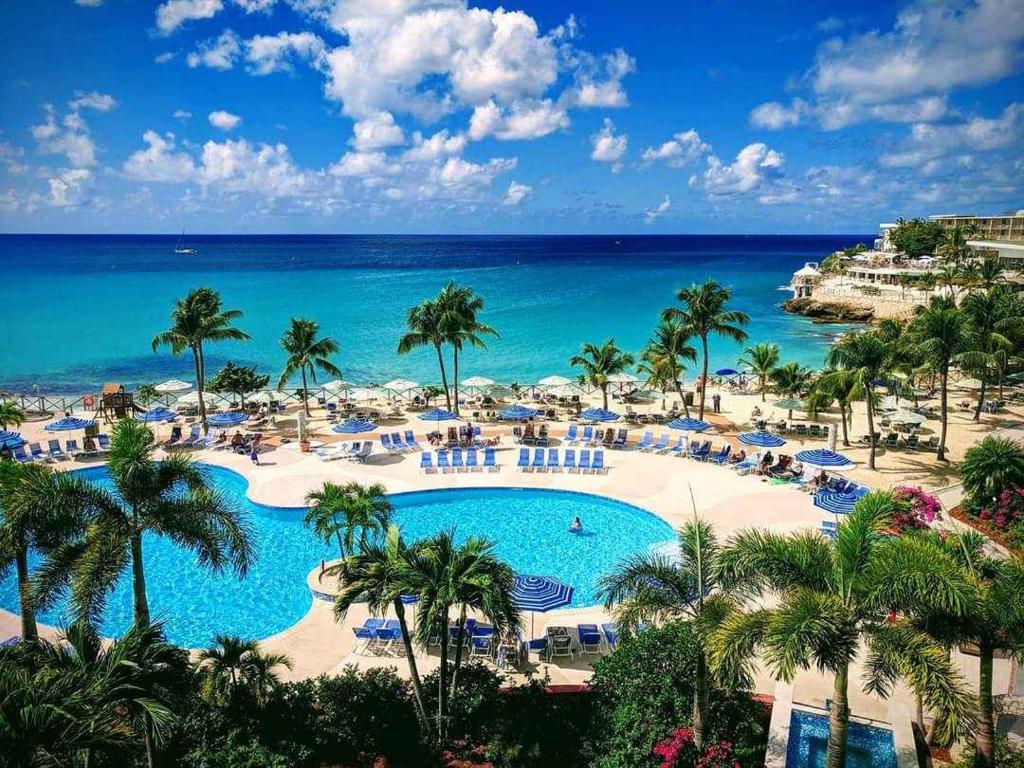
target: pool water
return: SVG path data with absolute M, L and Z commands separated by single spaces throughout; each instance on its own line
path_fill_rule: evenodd
M 602 497 L 565 491 L 501 488 L 426 491 L 393 495 L 395 519 L 409 542 L 452 527 L 459 541 L 475 534 L 496 541 L 497 553 L 519 573 L 553 576 L 575 587 L 573 608 L 596 604 L 595 583 L 623 558 L 674 537 L 671 526 L 640 508 Z M 304 509 L 262 506 L 246 498 L 247 482 L 243 476 L 221 467 L 206 466 L 213 485 L 236 502 L 248 519 L 257 556 L 246 577 L 240 580 L 231 572 L 216 575 L 198 566 L 193 555 L 160 537 L 148 535 L 143 539 L 147 589 L 152 615 L 164 621 L 169 640 L 187 647 L 205 647 L 215 633 L 235 634 L 249 638 L 264 638 L 295 624 L 309 609 L 312 599 L 306 584 L 307 574 L 323 559 L 337 558 L 337 548 L 320 543 L 302 524 Z M 132 615 L 130 575 L 126 570 L 110 596 L 100 629 L 107 636 L 116 636 L 130 626 Z M 0 607 L 13 611 L 19 608 L 15 573 L 9 572 L 0 582 Z M 41 622 L 59 626 L 67 624 L 67 609 L 62 605 L 38 615 Z M 112 487 L 105 467 L 79 470 L 89 480 Z M 578 514 L 585 526 L 582 534 L 568 534 L 568 524 Z
M 794 709 L 792 713 L 786 768 L 825 768 L 829 730 L 829 716 Z M 891 730 L 851 722 L 848 731 L 846 766 L 850 768 L 897 768 L 896 754 Z

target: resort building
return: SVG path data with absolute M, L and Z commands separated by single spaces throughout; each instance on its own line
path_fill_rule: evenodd
M 1000 263 L 1005 269 L 1017 272 L 1024 271 L 1024 236 L 1016 241 L 992 239 L 974 239 L 968 240 L 968 244 L 982 255 L 992 255 L 999 259 Z
M 811 297 L 815 288 L 821 283 L 822 275 L 818 268 L 819 264 L 816 262 L 807 262 L 801 269 L 794 273 L 791 283 L 791 287 L 793 291 L 793 297 L 797 299 Z
M 930 216 L 929 220 L 938 224 L 945 229 L 952 229 L 958 227 L 972 228 L 980 240 L 1014 241 L 1012 240 L 1024 241 L 1024 208 L 1015 212 L 996 215 L 979 215 L 975 214 L 965 215 L 947 214 Z M 895 226 L 882 224 L 883 228 L 887 226 Z

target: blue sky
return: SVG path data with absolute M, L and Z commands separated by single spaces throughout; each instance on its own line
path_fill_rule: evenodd
M 47 0 L 7 7 L 5 45 L 0 53 L 0 230 L 12 232 L 270 232 L 695 232 L 865 232 L 896 216 L 1024 208 L 1024 4 L 1017 0 L 825 3 L 784 2 L 742 3 L 591 2 L 516 0 L 505 5 L 443 0 Z

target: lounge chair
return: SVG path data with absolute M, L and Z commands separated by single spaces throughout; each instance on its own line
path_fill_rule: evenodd
M 575 449 L 569 448 L 564 451 L 563 468 L 567 471 L 574 470 L 576 467 L 576 453 Z
M 615 439 L 615 429 L 609 427 L 605 432 L 604 436 L 602 441 L 605 446 L 610 448 L 613 444 Z
M 917 450 L 919 447 L 919 436 L 916 434 L 911 434 L 906 437 L 904 443 L 904 447 L 909 450 Z
M 464 471 L 465 467 L 462 448 L 457 447 L 452 449 L 451 454 L 451 464 L 453 469 L 457 472 Z
M 641 439 L 634 448 L 637 450 L 644 451 L 653 444 L 653 432 L 649 431 L 646 431 Z
M 102 452 L 109 452 L 111 448 L 109 437 L 107 434 L 101 434 L 103 433 L 97 435 L 97 441 L 98 449 Z
M 420 450 L 420 446 L 415 438 L 412 430 L 406 430 L 404 434 L 404 442 L 407 447 L 411 450 Z
M 390 437 L 388 434 L 381 434 L 379 437 L 379 441 L 382 447 L 386 453 L 398 453 L 397 449 L 391 444 Z
M 451 467 L 449 460 L 449 452 L 445 449 L 437 450 L 437 467 L 442 473 L 446 473 L 450 471 Z
M 595 450 L 591 467 L 594 473 L 604 473 L 606 469 L 604 462 L 604 451 L 599 449 L 600 450 Z
M 313 454 L 320 460 L 326 462 L 348 457 L 350 454 L 347 448 L 342 444 L 336 444 L 334 445 L 324 446 L 316 450 Z
M 432 454 L 428 452 L 422 452 L 421 455 L 420 469 L 425 474 L 429 471 L 434 469 Z
M 520 440 L 521 443 L 527 445 L 532 445 L 537 441 L 533 424 L 527 424 Z
M 797 424 L 794 429 L 796 436 L 808 436 L 808 429 L 807 425 L 803 424 Z
M 568 635 L 552 635 L 548 637 L 548 658 L 553 659 L 559 657 L 568 657 L 570 660 L 574 658 L 574 653 L 572 647 L 572 638 Z
M 558 449 L 554 448 L 548 448 L 546 467 L 548 471 L 556 470 L 561 468 L 559 460 Z
M 471 639 L 470 654 L 471 658 L 479 657 L 492 658 L 494 650 L 494 635 L 488 635 L 478 636 L 474 635 Z
M 922 448 L 928 450 L 935 450 L 937 451 L 939 443 L 939 436 L 935 435 L 931 435 L 926 443 L 922 445 Z
M 353 648 L 353 653 L 363 655 L 372 650 L 376 642 L 376 629 L 372 629 L 365 626 L 351 628 L 355 637 L 355 642 Z
M 838 533 L 836 524 L 832 521 L 826 520 L 821 523 L 819 530 L 821 534 L 827 538 L 834 539 L 836 538 Z
M 601 625 L 601 630 L 604 636 L 607 646 L 611 649 L 615 649 L 617 643 L 618 629 L 616 625 L 612 623 L 605 623 Z
M 373 443 L 369 441 L 365 441 L 357 453 L 355 451 L 352 455 L 352 459 L 360 463 L 365 463 L 369 458 L 372 453 L 373 447 Z
M 466 464 L 467 470 L 471 472 L 479 469 L 477 450 L 474 446 L 466 450 Z
M 731 451 L 731 445 L 727 443 L 715 454 L 708 456 L 707 460 L 720 465 L 728 461 L 728 458 Z
M 581 653 L 586 654 L 597 654 L 601 652 L 601 646 L 602 636 L 596 624 L 578 624 L 577 631 L 580 645 Z
M 677 440 L 675 445 L 668 448 L 665 452 L 666 455 L 680 456 L 685 454 L 687 450 L 685 439 L 685 436 L 680 436 Z
M 48 457 L 43 451 L 39 443 L 37 442 L 29 444 L 29 452 L 33 461 L 47 461 Z
M 522 472 L 529 468 L 530 463 L 529 450 L 528 448 L 521 448 L 520 451 L 517 466 Z
M 535 448 L 533 458 L 531 465 L 534 471 L 537 471 L 545 468 L 545 452 L 543 448 Z
M 583 449 L 580 453 L 578 464 L 578 468 L 581 473 L 589 471 L 591 468 L 591 451 L 588 449 Z
M 494 448 L 489 447 L 484 449 L 484 458 L 483 467 L 491 471 L 499 471 L 500 467 L 496 462 L 496 452 Z
M 653 453 L 660 453 L 668 448 L 670 437 L 668 433 L 663 433 L 655 444 L 649 447 L 648 450 Z
M 822 431 L 821 426 L 816 424 L 812 424 L 809 428 L 809 436 L 818 438 L 822 437 Z
M 621 449 L 627 446 L 627 429 L 619 429 L 616 436 L 611 445 L 612 448 Z
M 404 452 L 410 448 L 402 440 L 400 433 L 396 432 L 390 434 L 392 447 L 401 452 Z
M 886 436 L 885 441 L 885 448 L 898 448 L 898 433 L 892 432 Z
M 401 637 L 400 628 L 397 626 L 389 626 L 387 625 L 380 628 L 375 631 L 376 639 L 374 650 L 378 654 L 398 655 L 400 646 Z
M 549 437 L 547 425 L 541 425 L 540 430 L 535 440 L 534 445 L 546 447 L 549 443 Z
M 583 431 L 581 441 L 581 443 L 589 445 L 594 442 L 594 430 L 592 426 L 587 425 L 583 427 Z
M 50 439 L 48 442 L 48 453 L 51 459 L 58 460 L 63 460 L 67 458 L 67 455 L 61 447 L 59 439 Z
M 13 458 L 20 463 L 31 463 L 33 460 L 31 456 L 27 453 L 26 453 L 24 445 L 18 445 L 17 447 L 13 448 L 12 453 Z
M 193 447 L 198 443 L 202 436 L 201 433 L 201 427 L 198 425 L 193 425 L 189 436 L 180 442 L 181 446 L 186 447 Z
M 165 449 L 170 449 L 179 445 L 181 442 L 182 427 L 178 426 L 174 426 L 168 439 L 164 444 Z M 51 448 L 54 441 L 51 441 Z
M 565 443 L 568 445 L 575 445 L 578 441 L 578 426 L 575 424 L 571 424 L 568 428 L 565 439 Z
M 68 439 L 65 443 L 65 451 L 69 456 L 73 458 L 79 454 L 83 453 L 78 444 L 77 439 Z

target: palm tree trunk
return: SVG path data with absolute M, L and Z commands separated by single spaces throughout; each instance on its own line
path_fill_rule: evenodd
M 948 420 L 948 366 L 944 366 L 941 371 L 940 382 L 941 431 L 939 445 L 937 451 L 937 461 L 946 461 L 945 455 Z
M 303 405 L 307 418 L 311 417 L 311 415 L 308 404 L 308 399 L 307 380 L 305 367 L 303 366 L 301 370 L 302 385 Z
M 32 606 L 30 577 L 27 559 L 27 548 L 19 547 L 16 558 L 21 624 L 21 635 L 23 640 L 33 641 L 38 639 L 38 631 L 34 606 Z
M 137 531 L 132 534 L 131 541 L 132 568 L 133 578 L 134 618 L 136 624 L 141 626 L 150 625 L 150 614 L 148 604 L 143 561 L 142 536 L 141 532 Z
M 153 740 L 149 723 L 145 721 L 143 727 L 147 764 L 148 768 L 154 768 L 154 749 Z
M 987 643 L 981 643 L 979 651 L 979 699 L 977 727 L 977 733 L 975 737 L 975 766 L 979 768 L 993 768 L 995 763 L 994 756 L 994 723 L 992 689 L 994 647 Z
M 696 658 L 695 675 L 695 686 L 692 719 L 692 727 L 694 735 L 694 743 L 699 753 L 703 750 L 704 742 L 705 712 L 706 714 L 708 692 L 707 687 L 707 663 L 703 651 L 698 651 Z
M 396 616 L 399 623 L 405 653 L 410 673 L 411 682 L 417 707 L 417 712 L 423 726 L 426 730 L 428 722 L 423 696 L 421 680 L 419 674 L 412 641 L 406 620 L 404 606 L 399 596 L 393 602 Z
M 459 413 L 459 351 L 457 346 L 453 345 L 453 366 L 454 388 L 454 412 L 457 416 Z
M 847 403 L 840 403 L 841 411 L 841 415 L 843 438 L 843 443 L 844 447 L 849 447 L 850 445 L 848 433 Z
M 204 391 L 203 368 L 201 353 L 201 348 L 195 346 L 192 348 L 194 359 L 194 363 L 197 386 L 197 394 L 199 418 L 205 434 L 208 430 L 206 419 L 206 411 L 204 399 Z
M 674 383 L 676 392 L 684 409 L 685 416 L 689 418 L 690 414 L 685 399 L 681 384 L 677 377 Z
M 608 399 L 607 384 L 603 384 L 601 387 L 603 402 L 603 407 L 606 411 L 608 408 Z
M 701 335 L 703 357 L 702 374 L 700 393 L 699 410 L 698 419 L 703 420 L 705 404 L 705 398 L 707 386 L 707 377 L 709 361 L 708 360 L 708 350 L 707 335 Z
M 444 390 L 448 410 L 451 411 L 452 407 L 450 392 L 448 386 L 445 366 L 441 348 L 441 346 L 438 342 L 435 346 L 438 360 L 442 383 Z
M 463 651 L 466 614 L 466 609 L 464 604 L 461 609 L 457 627 L 455 655 L 452 674 L 449 689 L 451 698 L 455 696 L 457 678 L 462 659 Z
M 972 419 L 976 422 L 980 422 L 980 414 L 983 408 L 985 398 L 987 378 L 985 372 L 983 372 L 980 377 L 981 383 L 981 387 L 979 393 L 979 399 Z
M 847 732 L 849 717 L 848 694 L 848 666 L 844 665 L 835 673 L 834 686 L 830 716 L 830 729 L 827 749 L 826 768 L 845 768 L 846 764 L 847 738 Z
M 447 686 L 449 630 L 445 612 L 445 620 L 441 621 L 439 680 L 438 687 L 438 711 L 437 730 L 438 742 L 443 743 L 446 737 L 448 708 L 448 690 Z
M 869 434 L 870 451 L 869 456 L 869 468 L 875 470 L 876 444 L 873 416 L 873 409 L 871 401 L 872 394 L 869 386 L 866 393 L 866 409 Z

